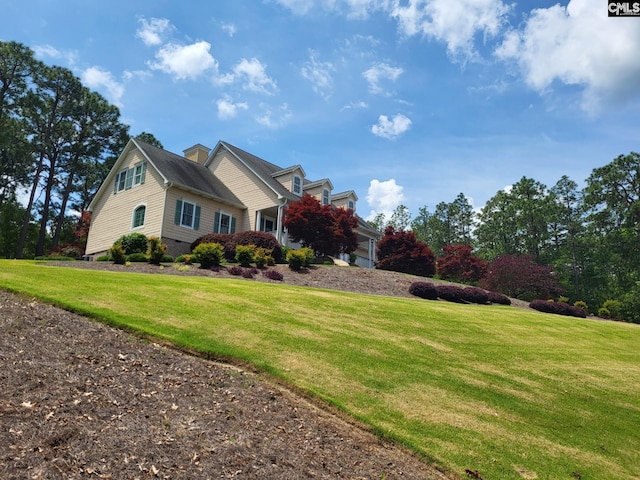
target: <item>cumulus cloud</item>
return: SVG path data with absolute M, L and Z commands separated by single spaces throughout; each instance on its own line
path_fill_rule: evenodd
M 371 131 L 374 135 L 391 140 L 406 132 L 410 128 L 412 123 L 409 118 L 402 114 L 396 114 L 391 120 L 385 115 L 380 115 L 377 124 L 371 127 Z
M 471 58 L 475 56 L 474 39 L 476 35 L 481 34 L 486 37 L 495 36 L 501 31 L 506 21 L 506 17 L 512 7 L 501 0 L 458 0 L 454 2 L 450 0 L 410 0 L 403 5 L 396 1 L 391 9 L 391 16 L 396 19 L 401 32 L 408 36 L 423 35 L 446 43 L 449 54 L 466 58 Z
M 335 69 L 332 63 L 326 62 L 320 62 L 316 60 L 314 51 L 312 52 L 309 60 L 305 63 L 301 69 L 301 75 L 311 83 L 313 91 L 326 99 L 326 98 L 330 97 L 333 89 L 333 82 L 332 73 Z
M 248 110 L 248 104 L 245 102 L 234 103 L 229 97 L 225 97 L 220 99 L 216 102 L 218 111 L 218 117 L 221 119 L 228 119 L 237 116 L 239 109 Z
M 404 187 L 397 184 L 394 178 L 382 182 L 376 179 L 371 180 L 366 199 L 368 204 L 372 209 L 367 219 L 371 220 L 380 213 L 384 214 L 386 218 L 390 218 L 393 212 L 398 206 L 404 202 L 405 198 L 403 191 Z
M 381 94 L 386 92 L 381 85 L 382 80 L 388 80 L 395 82 L 403 72 L 403 69 L 399 67 L 393 67 L 385 63 L 378 63 L 367 70 L 362 74 L 369 84 L 369 92 L 376 94 Z
M 214 69 L 217 73 L 218 63 L 209 52 L 211 47 L 209 43 L 205 41 L 201 41 L 186 46 L 171 44 L 164 45 L 156 54 L 157 62 L 150 63 L 150 67 L 172 75 L 178 79 L 194 79 L 201 75 L 209 69 Z
M 42 45 L 33 47 L 34 53 L 36 57 L 41 58 L 45 58 L 47 57 L 61 60 L 65 60 L 69 66 L 73 67 L 76 63 L 78 55 L 77 51 L 62 51 L 50 45 Z
M 151 18 L 149 21 L 144 18 L 138 20 L 141 24 L 140 28 L 136 31 L 136 37 L 140 38 L 146 46 L 157 46 L 163 44 L 163 36 L 171 31 L 173 27 L 168 19 Z
M 497 58 L 516 61 L 528 85 L 539 91 L 547 90 L 556 80 L 569 85 L 577 85 L 585 87 L 583 107 L 587 110 L 596 109 L 602 99 L 618 99 L 633 95 L 638 96 L 637 81 L 640 76 L 640 56 L 636 54 L 640 49 L 640 24 L 632 19 L 618 19 L 614 22 L 606 16 L 602 3 L 598 0 L 571 0 L 566 7 L 559 5 L 533 10 L 521 30 L 509 31 L 495 53 Z
M 81 77 L 83 84 L 89 88 L 103 93 L 108 100 L 118 107 L 122 107 L 122 99 L 125 90 L 123 85 L 116 80 L 111 73 L 96 66 L 94 66 L 87 69 L 82 73 Z
M 233 69 L 234 76 L 237 78 L 241 78 L 245 81 L 243 87 L 254 92 L 272 95 L 277 91 L 277 86 L 275 81 L 266 74 L 266 65 L 263 65 L 258 59 L 254 58 L 250 60 L 243 58 Z

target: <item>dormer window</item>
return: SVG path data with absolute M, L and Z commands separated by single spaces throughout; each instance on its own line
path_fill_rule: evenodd
M 293 177 L 292 190 L 294 194 L 301 196 L 302 194 L 302 179 L 299 175 L 294 175 Z
M 330 194 L 329 190 L 325 188 L 322 192 L 322 204 L 325 205 L 329 205 L 330 203 Z
M 348 209 L 354 210 L 355 212 L 355 202 L 353 200 L 349 200 L 348 203 Z

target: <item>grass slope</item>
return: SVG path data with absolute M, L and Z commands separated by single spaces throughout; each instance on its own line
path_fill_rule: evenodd
M 631 479 L 640 477 L 640 328 L 636 325 L 561 317 L 502 306 L 470 306 L 420 300 L 380 297 L 237 280 L 105 272 L 45 266 L 23 261 L 0 261 L 0 286 L 205 353 L 244 360 L 344 410 L 383 435 L 395 439 L 462 477 L 466 469 L 477 471 L 485 479 Z

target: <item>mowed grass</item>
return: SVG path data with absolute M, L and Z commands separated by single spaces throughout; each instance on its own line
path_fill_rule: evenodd
M 0 288 L 21 292 L 116 325 L 132 329 L 199 352 L 245 361 L 339 408 L 371 427 L 376 433 L 401 443 L 451 472 L 466 478 L 465 469 L 476 471 L 484 479 L 640 479 L 640 325 L 561 317 L 504 306 L 475 306 L 355 294 L 231 279 L 107 272 L 46 266 L 27 261 L 0 261 Z

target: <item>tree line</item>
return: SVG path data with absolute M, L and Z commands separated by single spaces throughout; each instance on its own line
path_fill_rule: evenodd
M 441 202 L 430 212 L 426 206 L 419 209 L 418 214 L 412 219 L 406 206 L 400 205 L 388 219 L 381 214 L 370 223 L 381 232 L 389 225 L 396 231 L 411 229 L 418 240 L 429 245 L 437 257 L 443 257 L 448 245 L 468 245 L 473 247 L 474 254 L 490 263 L 506 256 L 529 256 L 537 265 L 549 267 L 554 277 L 562 288 L 562 295 L 573 301 L 585 301 L 594 312 L 607 301 L 621 304 L 629 320 L 640 321 L 640 154 L 632 152 L 618 157 L 605 166 L 594 169 L 586 180 L 584 188 L 579 188 L 577 183 L 564 175 L 551 188 L 531 178 L 523 177 L 510 188 L 497 192 L 479 212 L 475 212 L 467 197 L 461 192 L 451 203 Z
M 121 122 L 119 110 L 99 94 L 88 89 L 70 70 L 57 66 L 49 66 L 35 59 L 33 51 L 18 42 L 0 42 L 0 256 L 18 258 L 40 256 L 73 241 L 73 231 L 77 228 L 79 212 L 84 212 L 129 138 L 129 127 Z M 142 133 L 154 141 L 153 135 Z

